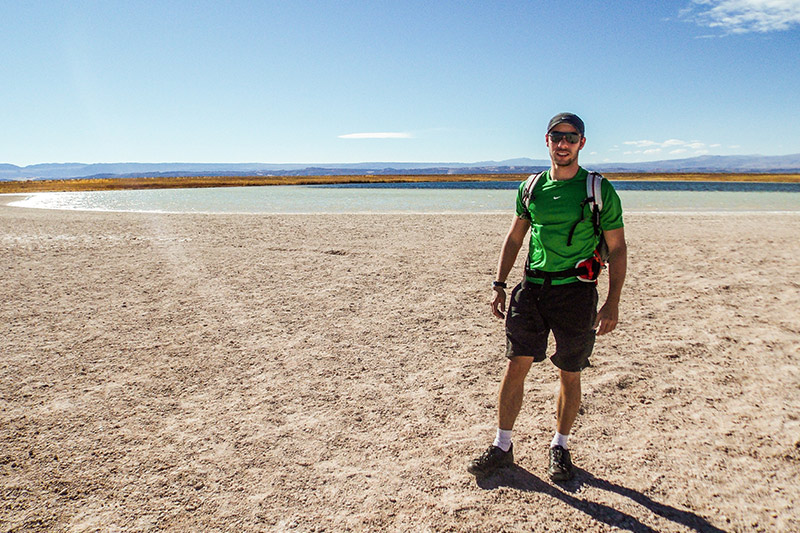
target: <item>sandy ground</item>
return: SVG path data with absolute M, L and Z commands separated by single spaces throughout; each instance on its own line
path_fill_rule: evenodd
M 570 442 L 579 476 L 567 484 L 554 484 L 546 477 L 546 452 L 554 426 L 555 368 L 548 361 L 534 367 L 528 379 L 526 401 L 515 431 L 517 466 L 479 481 L 464 471 L 467 461 L 488 446 L 494 434 L 496 390 L 504 367 L 502 323 L 491 316 L 488 304 L 496 257 L 510 218 L 484 215 L 276 216 L 156 215 L 41 211 L 0 206 L 0 344 L 0 531 L 148 531 L 152 530 L 269 531 L 799 531 L 800 517 L 800 214 L 627 215 L 630 267 L 618 331 L 601 339 L 584 378 L 584 403 Z

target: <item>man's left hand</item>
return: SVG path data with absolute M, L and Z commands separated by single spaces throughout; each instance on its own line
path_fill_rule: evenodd
M 597 335 L 603 335 L 609 333 L 615 329 L 618 322 L 619 312 L 619 308 L 617 304 L 606 302 L 599 311 L 596 318 L 594 326 Z

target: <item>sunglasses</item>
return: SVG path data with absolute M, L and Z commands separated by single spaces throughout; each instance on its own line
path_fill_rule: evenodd
M 552 142 L 558 144 L 562 139 L 566 139 L 569 144 L 575 144 L 579 142 L 582 136 L 578 133 L 570 132 L 550 132 L 548 135 L 551 141 Z

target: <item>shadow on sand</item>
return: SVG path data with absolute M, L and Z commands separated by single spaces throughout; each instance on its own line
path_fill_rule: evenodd
M 575 468 L 575 476 L 573 480 L 555 485 L 542 480 L 518 465 L 514 465 L 484 478 L 477 478 L 477 485 L 483 489 L 488 490 L 506 487 L 528 492 L 539 492 L 560 500 L 601 522 L 638 533 L 656 533 L 656 530 L 644 524 L 634 517 L 604 504 L 590 501 L 574 496 L 582 486 L 590 486 L 616 493 L 632 500 L 655 514 L 699 532 L 725 533 L 725 531 L 714 526 L 705 519 L 691 512 L 682 510 L 660 503 L 641 493 L 596 477 L 583 469 Z

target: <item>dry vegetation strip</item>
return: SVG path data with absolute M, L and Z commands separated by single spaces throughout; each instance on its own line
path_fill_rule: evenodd
M 447 175 L 364 175 L 324 176 L 222 176 L 114 178 L 12 181 L 0 182 L 0 193 L 17 193 L 112 190 L 223 187 L 283 185 L 410 182 L 436 181 L 440 182 L 463 181 L 520 181 L 526 178 L 528 174 L 449 174 Z M 728 181 L 751 182 L 787 182 L 800 183 L 800 174 L 745 174 L 689 173 L 662 174 L 654 173 L 606 173 L 606 177 L 614 181 L 629 180 L 656 181 Z

